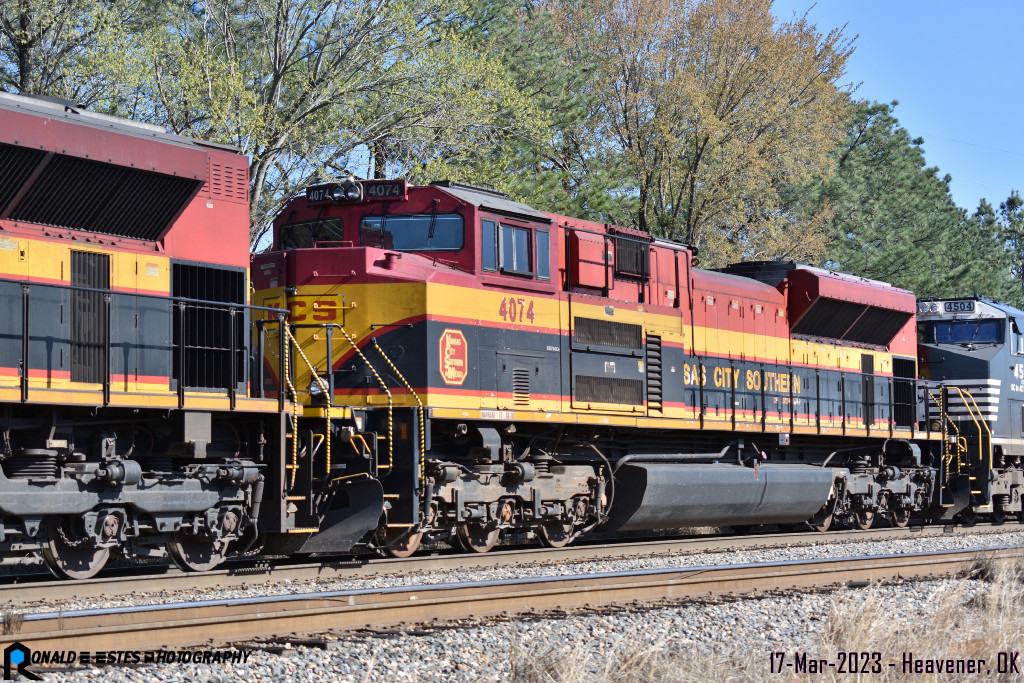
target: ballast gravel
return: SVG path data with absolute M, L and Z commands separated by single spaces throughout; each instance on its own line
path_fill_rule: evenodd
M 644 570 L 649 569 L 758 563 L 792 560 L 914 553 L 943 550 L 958 550 L 1008 545 L 1024 545 L 1024 530 L 1002 533 L 983 533 L 966 535 L 872 541 L 838 542 L 819 545 L 805 544 L 783 547 L 692 553 L 679 552 L 665 555 L 556 563 L 518 564 L 461 570 L 439 570 L 353 579 L 282 580 L 221 589 L 181 590 L 75 600 L 41 601 L 11 606 L 22 614 L 45 612 L 161 604 L 346 590 L 355 590 L 481 581 L 494 581 L 530 577 L 545 577 Z
M 82 681 L 270 681 L 281 682 L 330 681 L 394 683 L 408 681 L 508 681 L 526 662 L 546 659 L 564 666 L 578 665 L 578 655 L 583 651 L 600 673 L 601 661 L 645 648 L 667 648 L 674 652 L 712 651 L 743 660 L 747 673 L 722 671 L 721 679 L 732 673 L 768 680 L 771 651 L 793 652 L 813 647 L 834 603 L 837 594 L 823 592 L 726 599 L 629 611 L 597 612 L 425 629 L 416 633 L 327 637 L 326 648 L 294 647 L 279 654 L 255 649 L 245 664 L 177 664 L 87 668 L 46 675 L 53 680 Z M 978 580 L 950 579 L 881 585 L 867 590 L 841 590 L 838 599 L 853 601 L 882 600 L 891 610 L 892 628 L 933 619 L 942 595 L 958 590 L 964 602 L 987 590 L 989 585 Z M 587 672 L 576 680 L 590 680 Z

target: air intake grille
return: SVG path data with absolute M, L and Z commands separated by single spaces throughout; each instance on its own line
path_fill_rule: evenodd
M 9 204 L 17 195 L 36 167 L 45 155 L 42 151 L 7 145 L 0 144 L 0 216 L 4 213 Z
M 594 345 L 638 350 L 642 348 L 643 335 L 641 326 L 637 325 L 579 317 L 574 318 L 574 342 L 579 345 L 589 346 Z
M 57 156 L 52 159 L 10 215 L 12 220 L 147 240 L 159 240 L 172 222 L 200 188 L 202 181 L 172 176 L 66 156 Z
M 530 402 L 530 370 L 517 368 L 513 370 L 513 404 L 518 405 L 527 406 Z
M 183 311 L 175 307 L 173 331 L 173 364 L 172 377 L 190 388 L 229 388 L 231 384 L 231 363 L 235 363 L 235 378 L 238 383 L 244 381 L 245 316 L 241 310 L 231 315 L 231 304 L 243 304 L 245 295 L 245 274 L 241 271 L 174 263 L 172 275 L 172 296 L 220 303 L 185 303 Z
M 649 410 L 661 411 L 663 407 L 662 362 L 662 346 L 660 336 L 647 335 L 646 358 L 647 402 Z
M 109 320 L 103 292 L 76 289 L 71 291 L 71 348 L 71 382 L 104 383 L 109 329 Z M 109 255 L 71 250 L 71 284 L 76 287 L 104 290 L 110 287 L 110 266 Z
M 643 401 L 643 382 L 638 380 L 614 378 L 597 376 L 577 375 L 575 379 L 575 399 L 582 402 L 599 403 L 610 403 L 642 405 Z

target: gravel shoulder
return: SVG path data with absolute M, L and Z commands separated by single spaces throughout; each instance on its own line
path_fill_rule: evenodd
M 836 613 L 858 616 L 885 607 L 882 634 L 927 628 L 949 611 L 970 615 L 974 605 L 983 604 L 992 582 L 981 579 L 958 578 L 915 582 L 898 581 L 866 588 L 722 598 L 611 611 L 593 611 L 506 620 L 466 622 L 383 633 L 326 634 L 321 647 L 285 646 L 277 651 L 254 649 L 245 664 L 187 664 L 91 667 L 45 674 L 51 680 L 86 681 L 337 681 L 394 683 L 398 681 L 507 681 L 570 683 L 595 680 L 680 681 L 716 679 L 747 680 L 781 680 L 770 672 L 772 651 L 830 657 L 821 643 L 834 641 Z M 161 596 L 135 596 L 125 602 L 134 604 L 409 585 L 619 571 L 644 568 L 702 566 L 797 559 L 904 553 L 1024 544 L 1024 530 L 1005 533 L 890 541 L 858 542 L 547 565 L 496 568 L 486 570 L 433 572 L 347 581 L 315 581 L 223 591 L 178 592 Z M 657 676 L 624 676 L 621 669 L 632 662 Z M 85 601 L 80 605 L 63 605 L 63 610 L 110 606 L 110 602 Z M 53 608 L 41 603 L 29 607 L 36 612 Z

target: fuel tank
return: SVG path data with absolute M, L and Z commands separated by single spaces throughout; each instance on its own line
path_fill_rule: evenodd
M 828 500 L 835 476 L 844 470 L 803 465 L 764 464 L 755 468 L 733 464 L 631 463 L 621 467 L 615 475 L 614 499 L 609 520 L 600 528 L 604 531 L 654 530 L 689 526 L 794 523 L 809 520 Z

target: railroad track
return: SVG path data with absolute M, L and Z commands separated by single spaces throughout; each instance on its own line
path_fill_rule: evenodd
M 983 557 L 994 562 L 1019 561 L 1024 557 L 1024 547 L 997 546 L 969 550 L 684 568 L 381 589 L 343 591 L 152 606 L 27 615 L 17 633 L 0 636 L 0 648 L 16 640 L 39 650 L 142 650 L 244 642 L 275 637 L 493 616 L 599 607 L 775 589 L 795 589 L 894 578 L 920 578 L 952 575 Z
M 500 548 L 486 554 L 441 553 L 404 559 L 388 559 L 366 556 L 299 564 L 264 562 L 235 566 L 200 574 L 183 572 L 173 567 L 160 567 L 160 573 L 145 574 L 134 571 L 121 575 L 104 576 L 82 581 L 54 581 L 48 573 L 18 575 L 2 578 L 8 583 L 0 584 L 0 605 L 17 606 L 34 602 L 89 598 L 106 598 L 174 591 L 233 588 L 270 582 L 352 579 L 397 575 L 418 572 L 482 568 L 501 566 L 552 563 L 665 555 L 686 552 L 711 552 L 733 549 L 765 548 L 840 542 L 854 542 L 1000 533 L 1024 529 L 1021 524 L 994 527 L 967 527 L 937 526 L 856 530 L 821 533 L 806 532 L 745 535 L 708 536 L 573 546 L 559 549 L 541 548 Z

